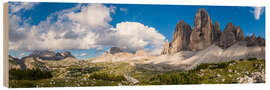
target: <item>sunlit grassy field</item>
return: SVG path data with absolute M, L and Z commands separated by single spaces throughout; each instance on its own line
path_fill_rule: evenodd
M 259 60 L 250 58 L 252 59 L 226 62 L 221 63 L 203 64 L 198 65 L 197 67 L 191 70 L 185 71 L 178 71 L 162 72 L 152 71 L 141 69 L 136 68 L 136 66 L 129 65 L 128 63 L 90 63 L 82 65 L 78 64 L 79 65 L 72 65 L 64 68 L 51 70 L 46 72 L 42 71 L 28 70 L 17 70 L 13 69 L 9 71 L 9 87 L 13 88 L 24 87 L 63 87 L 86 86 L 108 86 L 131 85 L 167 85 L 190 84 L 224 84 L 239 83 L 239 79 L 245 76 L 249 76 L 255 72 L 265 72 L 265 60 Z M 133 82 L 125 78 L 125 76 L 132 77 L 140 82 Z M 44 73 L 46 75 L 40 75 Z M 34 75 L 36 77 L 30 77 Z M 263 83 L 262 81 L 257 83 Z

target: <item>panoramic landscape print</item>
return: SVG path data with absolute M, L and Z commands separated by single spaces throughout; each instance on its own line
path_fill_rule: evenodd
M 139 4 L 112 4 L 90 3 L 68 3 L 8 2 L 9 25 L 8 34 L 8 55 L 9 69 L 8 76 L 8 87 L 13 88 L 36 87 L 70 87 L 93 86 L 123 86 L 168 85 L 213 84 L 235 84 L 258 83 L 265 83 L 265 18 L 264 7 L 222 6 L 202 6 L 180 5 L 161 5 Z

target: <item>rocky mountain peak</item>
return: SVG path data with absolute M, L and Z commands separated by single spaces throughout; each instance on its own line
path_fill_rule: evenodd
M 235 28 L 234 24 L 231 23 L 233 22 L 229 22 L 226 26 L 224 30 L 224 32 L 234 32 L 232 31 L 236 29 Z
M 39 59 L 46 60 L 59 60 L 69 57 L 74 57 L 69 51 L 65 51 L 61 53 L 57 52 L 57 53 L 53 51 L 44 50 L 42 51 L 33 51 L 32 54 L 31 54 L 28 56 L 34 57 L 41 58 Z
M 241 26 L 237 26 L 236 29 L 236 34 L 235 32 L 236 40 L 241 41 L 243 41 L 245 39 L 244 34 L 241 28 L 239 27 Z
M 225 49 L 236 43 L 237 42 L 246 40 L 245 39 L 245 37 L 243 32 L 241 28 L 240 27 L 240 26 L 235 27 L 235 25 L 230 22 L 226 25 L 226 26 L 223 32 L 222 33 L 221 37 L 220 38 L 219 46 L 223 48 L 224 49 Z
M 195 51 L 204 49 L 212 44 L 213 42 L 214 33 L 213 33 L 214 31 L 211 19 L 206 10 L 204 9 L 198 9 L 200 10 L 196 13 L 194 23 L 194 27 L 191 34 L 190 38 L 190 42 L 189 47 L 192 51 Z
M 169 49 L 170 49 L 168 40 L 167 39 L 164 45 L 163 44 L 163 49 L 161 53 L 162 54 L 169 54 Z
M 113 54 L 121 52 L 124 52 L 118 47 L 113 47 L 109 49 L 106 53 L 107 54 Z
M 65 51 L 61 53 L 61 56 L 68 57 L 74 57 L 69 51 Z
M 162 54 L 173 54 L 178 52 L 187 50 L 196 51 L 202 50 L 209 47 L 210 45 L 215 44 L 224 49 L 226 49 L 234 44 L 238 43 L 236 42 L 241 42 L 241 45 L 253 46 L 257 45 L 264 46 L 265 42 L 264 38 L 258 37 L 257 38 L 253 35 L 249 37 L 245 37 L 244 34 L 243 30 L 238 25 L 237 27 L 231 22 L 228 23 L 222 33 L 220 28 L 220 24 L 216 21 L 213 25 L 210 17 L 206 10 L 207 9 L 199 9 L 195 16 L 193 29 L 186 23 L 182 20 L 179 21 L 176 25 L 174 32 L 173 38 L 171 43 L 170 44 L 167 40 L 163 46 L 163 49 Z
M 256 38 L 255 34 L 253 34 L 250 36 L 252 40 L 255 40 Z
M 135 54 L 137 56 L 150 56 L 150 55 L 147 51 L 143 50 L 137 50 Z
M 190 39 L 191 28 L 189 24 L 185 23 L 183 20 L 179 20 L 181 21 L 176 25 L 174 34 L 172 42 L 171 41 L 170 52 L 168 53 L 172 53 L 170 54 L 178 52 L 182 50 L 187 50 L 189 49 L 188 46 Z
M 202 27 L 204 27 L 208 25 L 211 21 L 210 17 L 207 12 L 204 8 L 200 8 L 202 9 L 199 9 L 195 16 L 194 25 L 194 30 L 202 31 Z
M 235 33 L 235 28 L 234 23 L 233 25 L 230 21 L 226 26 L 224 30 L 221 35 L 219 43 L 219 46 L 224 49 L 225 49 L 229 47 L 235 43 L 236 41 L 236 37 L 234 31 Z
M 219 22 L 216 21 L 214 25 L 214 30 L 218 31 L 216 32 L 221 32 L 220 26 Z
M 8 55 L 9 64 L 8 67 L 9 65 L 9 70 L 12 69 L 21 69 L 21 66 L 19 64 L 19 59 L 12 56 Z
M 214 31 L 213 36 L 213 42 L 217 42 L 221 39 L 220 38 L 222 32 L 221 31 L 219 22 L 216 21 L 213 27 Z

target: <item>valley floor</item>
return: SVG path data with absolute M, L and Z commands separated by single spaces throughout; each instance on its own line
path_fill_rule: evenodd
M 97 63 L 85 62 L 81 62 L 68 66 L 47 65 L 51 68 L 50 72 L 52 76 L 45 76 L 45 78 L 38 78 L 34 79 L 24 78 L 13 78 L 17 75 L 12 73 L 11 74 L 12 70 L 10 70 L 9 75 L 10 75 L 9 82 L 9 88 L 28 87 L 64 87 L 87 86 L 104 86 L 137 85 L 167 85 L 190 84 L 221 84 L 244 83 L 265 83 L 265 60 L 258 60 L 253 58 L 246 60 L 240 60 L 220 63 L 208 64 L 200 64 L 195 68 L 187 71 L 183 70 L 162 72 L 158 71 L 152 71 L 140 68 L 136 65 L 131 65 L 127 63 L 113 63 L 103 62 Z M 19 73 L 26 71 L 18 71 Z

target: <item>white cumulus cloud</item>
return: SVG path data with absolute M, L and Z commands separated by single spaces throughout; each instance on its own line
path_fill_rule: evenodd
M 10 15 L 10 29 L 9 36 L 10 40 L 9 45 L 11 50 L 23 50 L 27 51 L 38 50 L 53 50 L 76 49 L 88 49 L 95 48 L 102 49 L 103 47 L 114 46 L 119 47 L 127 51 L 134 52 L 139 49 L 146 49 L 153 53 L 160 53 L 163 42 L 164 44 L 165 37 L 161 34 L 154 28 L 150 27 L 138 22 L 123 22 L 119 23 L 114 27 L 108 23 L 112 22 L 111 14 L 115 13 L 114 9 L 117 8 L 113 6 L 107 7 L 101 4 L 97 4 L 81 5 L 79 4 L 73 8 L 60 11 L 52 14 L 48 16 L 46 20 L 42 21 L 37 25 L 31 25 L 26 22 L 22 22 L 21 17 L 15 14 Z M 18 23 L 24 23 L 21 25 Z
M 80 56 L 87 56 L 87 53 L 81 53 Z
M 23 10 L 30 10 L 31 9 L 36 5 L 40 3 L 32 2 L 12 2 L 14 3 L 9 3 L 9 8 L 10 6 L 11 13 L 15 13 L 20 11 Z
M 160 49 L 163 43 L 164 43 L 165 37 L 156 30 L 155 28 L 146 26 L 138 22 L 120 22 L 122 23 L 118 23 L 114 29 L 112 29 L 116 31 L 114 35 L 115 37 L 115 46 L 130 50 L 135 51 L 139 49 L 144 49 L 144 47 L 149 46 L 149 48 L 153 49 L 153 51 L 156 49 Z
M 254 15 L 254 18 L 257 20 L 259 20 L 261 15 L 263 14 L 264 10 L 264 8 L 262 7 L 253 7 L 253 9 L 255 10 L 251 11 Z
M 92 28 L 97 28 L 109 26 L 108 21 L 109 23 L 112 19 L 110 15 L 111 12 L 114 12 L 114 7 L 109 8 L 101 4 L 92 4 L 88 6 L 82 6 L 81 8 L 81 12 L 75 13 L 77 12 L 71 12 L 67 14 L 68 18 L 74 22 L 76 22 L 83 26 L 87 25 Z

